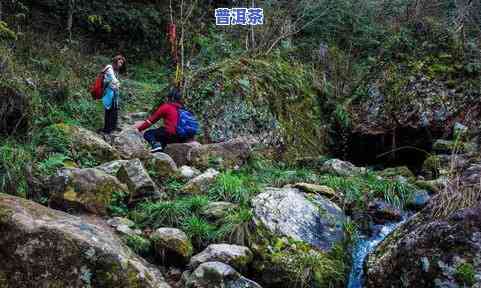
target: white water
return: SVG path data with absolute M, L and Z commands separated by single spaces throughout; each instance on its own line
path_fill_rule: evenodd
M 351 274 L 350 272 L 347 288 L 362 288 L 363 276 L 363 267 L 365 259 L 369 253 L 373 251 L 380 242 L 399 226 L 402 222 L 395 223 L 390 223 L 383 225 L 381 229 L 372 237 L 368 238 L 364 235 L 360 237 L 355 246 L 353 250 L 352 257 L 353 260 Z

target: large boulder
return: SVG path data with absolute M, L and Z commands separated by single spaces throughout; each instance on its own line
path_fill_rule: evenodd
M 342 224 L 345 220 L 345 216 L 341 209 L 335 204 L 329 200 L 317 195 L 307 195 L 294 188 L 267 188 L 264 192 L 258 195 L 251 201 L 254 208 L 254 220 L 257 226 L 264 227 L 273 234 L 277 236 L 287 236 L 299 241 L 303 241 L 313 246 L 325 251 L 329 251 L 332 247 L 343 239 L 343 233 Z
M 157 255 L 164 263 L 171 264 L 180 264 L 187 263 L 189 259 L 192 255 L 193 249 L 192 245 L 187 235 L 182 231 L 178 229 L 174 228 L 159 228 L 150 236 L 155 248 Z
M 222 262 L 231 265 L 237 269 L 244 270 L 249 263 L 253 260 L 253 254 L 249 248 L 244 246 L 225 244 L 211 244 L 204 250 L 200 253 L 192 257 L 188 265 L 190 269 L 194 270 L 202 263 L 216 261 Z
M 148 143 L 144 139 L 142 134 L 137 130 L 133 128 L 129 128 L 124 130 L 120 133 L 115 136 L 112 141 L 112 145 L 119 151 L 122 158 L 127 159 L 133 159 L 138 158 L 144 160 L 150 158 L 150 152 L 147 147 Z
M 108 143 L 99 135 L 91 131 L 81 127 L 71 125 L 63 124 L 56 124 L 55 126 L 62 131 L 72 140 L 73 150 L 87 153 L 93 156 L 100 163 L 104 162 L 109 161 L 120 159 L 120 153 L 113 147 Z
M 166 288 L 170 287 L 164 280 L 160 272 L 126 248 L 108 226 L 99 219 L 95 220 L 85 217 L 81 218 L 48 208 L 27 200 L 3 194 L 0 194 L 0 273 L 0 287 L 69 287 L 78 288 L 87 287 L 110 288 L 119 287 Z
M 233 268 L 225 263 L 217 262 L 208 262 L 202 264 L 189 275 L 186 278 L 185 288 L 263 288 L 255 282 L 244 277 Z
M 201 172 L 197 169 L 184 165 L 180 167 L 178 171 L 179 177 L 180 177 L 185 180 L 190 180 L 201 174 Z
M 82 169 L 65 169 L 61 170 L 49 180 L 49 188 L 51 195 L 50 204 L 55 207 L 64 210 L 81 210 L 90 212 L 99 215 L 106 215 L 108 206 L 110 205 L 114 193 L 121 193 L 128 195 L 127 186 L 121 183 L 117 178 L 97 169 L 92 168 Z
M 166 147 L 164 152 L 170 156 L 178 166 L 189 165 L 189 159 L 188 157 L 191 149 L 196 148 L 201 146 L 201 144 L 195 141 L 192 142 L 168 144 Z
M 481 287 L 481 264 L 479 260 L 481 256 L 481 207 L 461 210 L 446 219 L 432 217 L 430 209 L 426 209 L 419 213 L 399 228 L 384 240 L 368 258 L 365 266 L 366 278 L 366 287 L 374 287 L 378 288 L 387 287 Z
M 192 166 L 201 169 L 206 169 L 213 166 L 218 169 L 236 169 L 243 165 L 251 155 L 252 149 L 252 143 L 243 139 L 236 139 L 225 142 L 203 145 L 192 149 L 189 154 L 189 159 Z
M 186 194 L 202 194 L 207 192 L 209 188 L 210 185 L 215 182 L 216 179 L 219 174 L 219 172 L 213 169 L 209 169 L 200 175 L 192 179 L 182 188 L 182 192 Z

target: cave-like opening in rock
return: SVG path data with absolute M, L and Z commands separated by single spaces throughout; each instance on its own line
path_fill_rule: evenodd
M 347 145 L 347 152 L 345 156 L 347 160 L 358 166 L 367 166 L 376 169 L 382 169 L 390 167 L 407 166 L 412 172 L 416 174 L 420 172 L 424 161 L 432 150 L 433 136 L 428 128 L 401 127 L 387 131 L 367 132 L 353 132 L 350 136 Z

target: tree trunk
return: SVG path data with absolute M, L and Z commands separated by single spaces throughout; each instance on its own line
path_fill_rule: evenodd
M 68 39 L 70 43 L 72 40 L 72 35 L 73 17 L 75 5 L 75 0 L 68 0 L 68 12 L 67 27 Z

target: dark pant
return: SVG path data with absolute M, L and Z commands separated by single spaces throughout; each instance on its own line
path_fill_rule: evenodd
M 105 134 L 106 133 L 110 133 L 116 129 L 117 129 L 118 123 L 118 106 L 116 105 L 112 105 L 110 109 L 105 109 L 104 129 Z
M 151 129 L 145 132 L 144 134 L 144 138 L 149 142 L 153 149 L 155 147 L 157 143 L 161 143 L 160 144 L 163 149 L 167 144 L 176 143 L 181 143 L 186 142 L 187 139 L 166 133 L 165 129 L 163 128 L 160 128 L 156 129 Z

